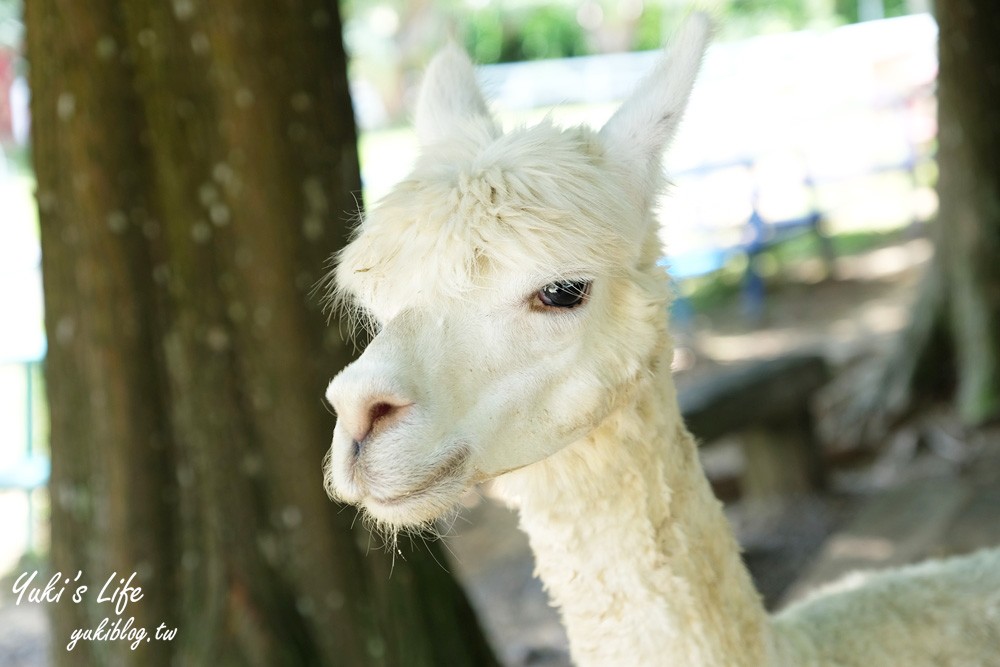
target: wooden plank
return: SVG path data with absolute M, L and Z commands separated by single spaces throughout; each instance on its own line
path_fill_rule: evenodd
M 682 414 L 689 430 L 704 443 L 728 434 L 744 430 L 749 427 L 779 421 L 802 410 L 815 390 L 827 382 L 829 371 L 823 358 L 817 355 L 797 355 L 777 358 L 758 362 L 716 375 L 704 382 L 689 386 L 680 392 L 679 398 Z
M 821 447 L 814 435 L 810 416 L 804 405 L 801 409 L 781 422 L 773 424 L 766 428 L 756 427 L 748 429 L 743 435 L 742 440 L 746 463 L 742 484 L 745 498 L 757 501 L 782 501 L 826 488 L 826 476 L 821 454 Z

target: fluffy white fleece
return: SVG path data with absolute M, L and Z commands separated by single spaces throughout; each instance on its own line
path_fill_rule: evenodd
M 573 657 L 579 665 L 729 667 L 1000 665 L 1000 550 L 903 569 L 830 588 L 772 618 L 767 615 L 739 557 L 738 546 L 698 462 L 695 443 L 681 421 L 670 371 L 672 348 L 666 318 L 670 288 L 656 261 L 661 252 L 651 206 L 662 185 L 660 154 L 678 127 L 708 39 L 709 20 L 694 14 L 661 63 L 599 133 L 585 128 L 560 129 L 549 123 L 504 133 L 489 115 L 467 58 L 454 47 L 437 58 L 427 74 L 416 120 L 424 150 L 413 172 L 363 220 L 335 269 L 336 296 L 370 319 L 377 334 L 360 359 L 336 376 L 326 393 L 339 416 L 324 474 L 331 496 L 362 506 L 376 522 L 391 530 L 427 523 L 447 512 L 473 484 L 490 478 L 520 513 L 544 582 L 568 629 Z M 568 282 L 587 292 L 572 309 L 545 305 L 543 293 Z

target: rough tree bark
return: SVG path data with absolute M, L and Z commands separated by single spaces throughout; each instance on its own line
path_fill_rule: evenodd
M 936 238 L 945 295 L 944 313 L 955 353 L 957 376 L 957 407 L 964 422 L 975 425 L 1000 418 L 1000 122 L 1000 5 L 986 0 L 939 0 L 936 4 L 940 32 L 939 45 L 939 192 L 940 207 Z
M 26 17 L 49 345 L 47 376 L 52 419 L 52 556 L 54 568 L 92 587 L 79 604 L 53 604 L 55 663 L 63 665 L 495 665 L 460 587 L 434 560 L 436 548 L 398 558 L 370 546 L 367 532 L 352 529 L 354 515 L 330 503 L 323 492 L 320 467 L 333 424 L 320 403 L 326 381 L 347 361 L 349 349 L 309 296 L 331 251 L 342 244 L 359 177 L 338 10 L 334 0 L 170 2 L 26 0 Z M 175 640 L 146 642 L 133 651 L 125 641 L 81 642 L 67 652 L 71 631 L 120 618 L 112 605 L 98 603 L 98 590 L 110 575 L 114 581 L 135 571 L 144 595 L 119 616 L 152 633 L 160 623 L 178 630 Z
M 885 362 L 860 382 L 851 377 L 828 393 L 826 429 L 831 438 L 849 444 L 880 442 L 894 425 L 928 401 L 952 395 L 961 423 L 973 428 L 1000 419 L 1000 123 L 1000 5 L 986 0 L 937 0 L 936 13 L 939 26 L 938 120 L 939 212 L 931 232 L 936 251 L 912 311 L 911 320 Z

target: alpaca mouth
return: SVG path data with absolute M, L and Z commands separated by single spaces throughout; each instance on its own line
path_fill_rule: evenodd
M 369 495 L 368 500 L 384 507 L 393 507 L 418 501 L 434 494 L 442 485 L 459 481 L 464 475 L 467 462 L 471 455 L 470 449 L 463 446 L 450 455 L 441 465 L 436 468 L 422 481 L 403 493 L 387 497 L 375 495 Z

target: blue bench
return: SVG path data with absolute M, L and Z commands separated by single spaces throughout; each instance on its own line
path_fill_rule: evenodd
M 665 256 L 657 263 L 667 269 L 673 278 L 678 281 L 710 275 L 719 271 L 740 257 L 745 258 L 742 293 L 744 308 L 748 315 L 756 319 L 762 315 L 766 293 L 764 281 L 758 270 L 755 258 L 764 252 L 792 239 L 808 234 L 814 235 L 819 242 L 828 273 L 832 273 L 833 252 L 828 239 L 822 232 L 823 215 L 815 209 L 800 217 L 768 221 L 758 210 L 759 187 L 754 182 L 750 195 L 750 215 L 742 224 L 737 243 L 711 245 Z M 725 169 L 744 169 L 752 176 L 755 164 L 750 159 L 711 164 L 677 174 L 678 179 L 700 178 Z M 684 298 L 677 298 L 674 307 L 673 316 L 682 322 L 691 317 L 691 308 Z M 802 184 L 812 191 L 814 185 L 806 174 Z

